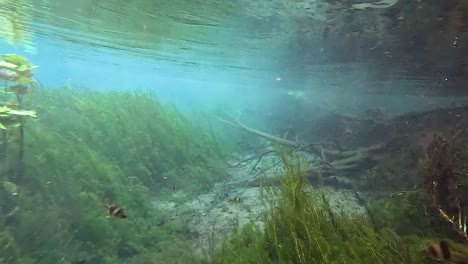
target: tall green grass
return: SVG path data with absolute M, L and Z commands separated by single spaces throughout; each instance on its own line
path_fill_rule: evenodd
M 278 191 L 272 189 L 265 193 L 264 200 L 270 209 L 264 217 L 264 227 L 248 225 L 238 233 L 230 237 L 219 250 L 214 252 L 210 257 L 210 263 L 351 263 L 423 263 L 424 259 L 419 252 L 419 245 L 405 241 L 389 229 L 384 228 L 378 231 L 362 216 L 336 213 L 331 208 L 328 202 L 321 193 L 311 187 L 305 179 L 304 170 L 297 158 L 291 157 L 280 151 L 279 152 L 287 172 Z
M 0 186 L 0 263 L 159 263 L 163 261 L 175 263 L 183 255 L 187 230 L 182 221 L 177 219 L 161 227 L 157 220 L 164 213 L 154 210 L 152 202 L 170 197 L 174 185 L 185 193 L 200 193 L 222 175 L 219 171 L 220 154 L 216 152 L 216 143 L 213 138 L 187 119 L 173 107 L 160 105 L 153 93 L 144 91 L 130 92 L 80 92 L 67 89 L 40 90 L 27 97 L 25 103 L 38 112 L 38 120 L 28 120 L 25 129 L 24 175 L 21 181 L 16 182 L 19 194 L 13 197 L 7 188 Z M 126 209 L 128 219 L 109 218 L 103 203 L 114 203 Z M 17 151 L 15 142 L 9 142 L 6 156 L 14 156 Z M 4 169 L 0 178 L 4 182 L 10 181 L 9 170 Z M 15 129 L 7 132 L 10 139 L 14 139 Z

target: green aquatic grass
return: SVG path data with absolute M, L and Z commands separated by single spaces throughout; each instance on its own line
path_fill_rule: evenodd
M 152 201 L 165 199 L 173 193 L 171 186 L 176 184 L 179 191 L 190 194 L 201 192 L 222 175 L 219 171 L 220 156 L 215 147 L 216 143 L 210 135 L 188 120 L 173 107 L 160 105 L 153 93 L 143 91 L 129 92 L 80 92 L 67 89 L 38 90 L 24 102 L 29 108 L 38 110 L 38 120 L 28 120 L 25 127 L 24 177 L 17 181 L 9 175 L 13 165 L 2 167 L 1 181 L 14 181 L 17 185 L 19 194 L 14 196 L 5 188 L 0 187 L 0 263 L 160 263 L 163 259 L 168 263 L 175 263 L 188 252 L 186 242 L 187 232 L 184 219 L 176 219 L 162 226 L 157 220 L 165 216 L 152 207 Z M 127 219 L 109 218 L 103 203 L 115 203 L 123 207 L 128 215 Z M 8 143 L 7 155 L 17 152 L 17 144 Z M 12 139 L 15 131 L 8 132 Z
M 154 209 L 151 201 L 165 199 L 172 194 L 171 185 L 175 184 L 185 193 L 203 192 L 222 175 L 218 170 L 223 149 L 214 132 L 206 131 L 183 116 L 173 107 L 161 105 L 151 92 L 82 92 L 65 89 L 38 90 L 24 102 L 29 108 L 38 110 L 38 120 L 27 120 L 25 128 L 24 176 L 20 179 L 11 178 L 11 166 L 2 166 L 1 181 L 16 181 L 19 195 L 13 195 L 4 185 L 0 185 L 0 263 L 36 263 L 40 264 L 61 263 L 194 263 L 187 244 L 189 235 L 186 226 L 187 219 L 179 218 L 162 225 L 159 220 L 170 217 Z M 299 163 L 280 152 L 287 171 L 280 189 L 265 189 L 265 202 L 271 209 L 264 217 L 265 227 L 248 225 L 228 239 L 220 250 L 212 254 L 210 262 L 215 263 L 421 263 L 421 256 L 388 228 L 377 232 L 364 220 L 356 216 L 338 215 L 332 212 L 326 200 L 317 192 L 312 190 L 302 176 L 304 171 Z M 101 206 L 106 202 L 114 202 L 123 207 L 129 217 L 124 220 L 107 217 L 107 211 Z M 16 153 L 17 144 L 10 142 L 6 150 L 7 158 L 1 162 L 9 164 L 10 153 Z M 12 139 L 15 131 L 8 131 L 8 137 Z
M 93 92 L 79 93 L 63 89 L 53 93 L 54 99 L 50 100 L 50 94 L 42 99 L 49 100 L 50 104 L 43 103 L 41 123 L 46 123 L 57 133 L 71 141 L 79 141 L 91 150 L 95 150 L 102 156 L 119 166 L 128 178 L 132 178 L 141 182 L 152 189 L 156 188 L 164 184 L 176 184 L 182 188 L 194 184 L 204 186 L 212 181 L 213 172 L 207 171 L 199 171 L 203 168 L 215 168 L 213 161 L 218 161 L 219 156 L 215 149 L 215 140 L 183 116 L 173 107 L 160 105 L 152 92 L 136 92 L 132 93 L 116 92 L 109 92 L 105 93 Z M 61 103 L 53 104 L 54 100 Z M 70 109 L 65 111 L 60 109 Z
M 412 241 L 401 238 L 390 229 L 386 228 L 376 231 L 365 218 L 357 215 L 341 214 L 334 213 L 324 196 L 310 186 L 303 176 L 305 172 L 295 158 L 287 157 L 285 153 L 279 152 L 287 172 L 278 191 L 271 189 L 265 195 L 265 200 L 270 209 L 265 216 L 263 229 L 252 224 L 246 226 L 243 230 L 227 239 L 222 247 L 211 255 L 209 263 L 424 263 L 425 259 L 419 254 L 420 244 L 420 239 L 412 237 Z

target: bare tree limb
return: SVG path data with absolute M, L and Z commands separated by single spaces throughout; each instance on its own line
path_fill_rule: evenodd
M 230 125 L 244 130 L 248 132 L 256 135 L 271 141 L 288 147 L 297 148 L 301 146 L 300 143 L 293 141 L 280 138 L 255 129 L 249 127 L 243 124 L 237 120 L 235 121 L 236 123 L 226 120 L 220 117 L 218 117 L 219 120 L 225 123 Z

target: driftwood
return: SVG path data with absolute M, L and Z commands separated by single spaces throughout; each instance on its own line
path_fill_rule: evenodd
M 468 155 L 468 128 L 468 105 L 449 108 L 441 108 L 418 112 L 413 112 L 390 116 L 378 113 L 376 118 L 363 118 L 339 113 L 335 111 L 323 109 L 323 124 L 319 119 L 319 125 L 314 124 L 320 131 L 315 130 L 313 136 L 317 138 L 339 139 L 341 133 L 332 133 L 342 125 L 340 129 L 349 129 L 353 132 L 346 135 L 350 140 L 343 149 L 341 142 L 333 144 L 327 143 L 311 143 L 288 140 L 284 138 L 279 138 L 262 131 L 251 128 L 235 119 L 218 118 L 225 123 L 250 133 L 287 147 L 293 151 L 302 151 L 312 153 L 323 162 L 316 164 L 316 159 L 306 177 L 312 182 L 319 181 L 327 185 L 353 187 L 353 175 L 362 175 L 362 171 L 377 166 L 385 168 L 388 157 L 396 156 L 401 157 L 402 153 L 410 153 L 410 157 L 421 155 L 431 141 L 434 135 L 444 135 L 449 141 L 456 137 L 465 141 L 455 144 L 457 150 Z M 266 174 L 264 178 L 255 178 L 249 186 L 270 185 L 279 184 L 279 178 Z M 464 205 L 468 204 L 468 187 L 463 190 L 463 197 Z M 415 164 L 410 160 L 410 165 L 406 164 L 410 175 Z M 468 175 L 465 170 L 455 170 L 453 174 Z M 418 179 L 408 179 L 416 185 L 421 184 Z M 449 209 L 446 214 L 454 215 Z M 462 214 L 468 214 L 468 207 Z M 464 168 L 461 160 L 460 168 Z M 468 186 L 464 181 L 462 186 Z M 305 129 L 313 129 L 312 126 Z M 433 179 L 427 182 L 432 183 Z
M 284 146 L 295 148 L 297 148 L 301 146 L 298 142 L 296 142 L 288 140 L 268 134 L 264 132 L 251 128 L 243 124 L 237 120 L 235 120 L 235 123 L 224 119 L 220 117 L 218 117 L 219 120 L 234 127 L 242 129 L 248 132 L 266 139 Z
M 372 160 L 372 152 L 373 152 L 383 149 L 384 144 L 378 144 L 367 147 L 359 148 L 352 150 L 341 151 L 334 149 L 326 149 L 323 145 L 330 145 L 330 143 L 303 143 L 289 140 L 271 135 L 265 132 L 249 127 L 238 120 L 231 118 L 228 120 L 218 117 L 220 121 L 231 126 L 238 128 L 278 144 L 294 149 L 313 153 L 314 154 L 322 159 L 322 163 L 311 168 L 312 172 L 319 172 L 323 175 L 343 174 L 360 168 L 366 164 L 370 164 Z

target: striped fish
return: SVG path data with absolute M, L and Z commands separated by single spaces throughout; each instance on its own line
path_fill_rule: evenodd
M 127 217 L 123 209 L 115 205 L 104 205 L 105 208 L 108 209 L 110 215 L 111 215 L 117 218 L 125 218 Z

